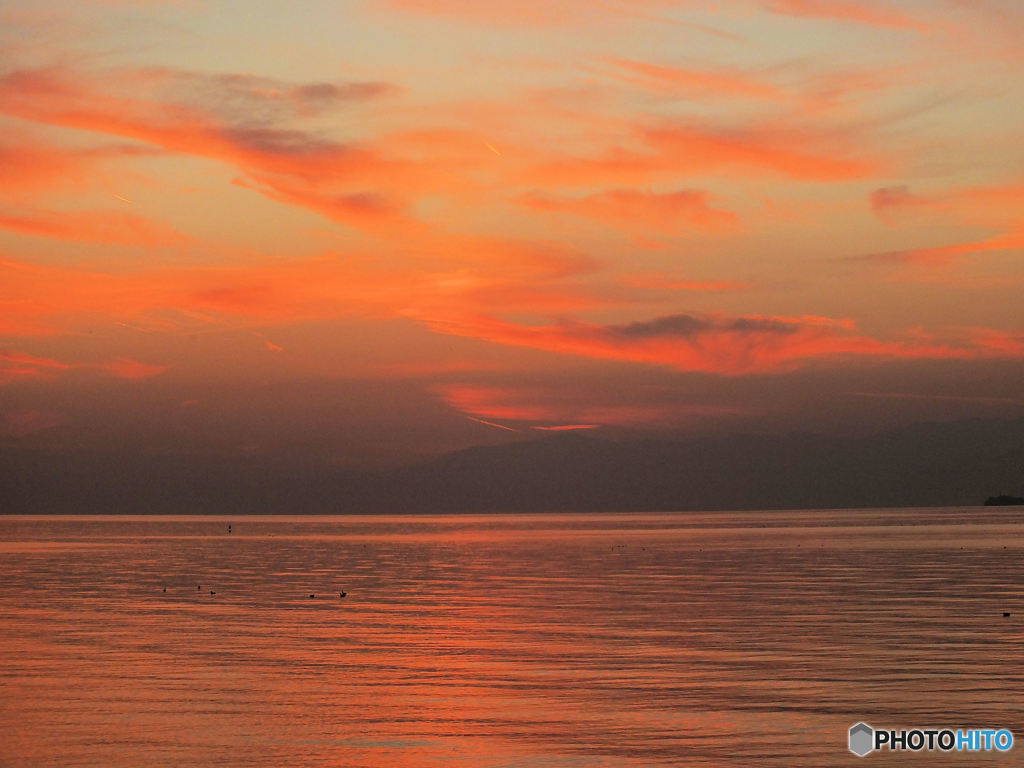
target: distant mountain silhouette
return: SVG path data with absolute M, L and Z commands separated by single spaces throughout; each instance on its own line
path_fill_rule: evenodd
M 0 467 L 0 508 L 5 512 L 36 513 L 384 513 L 522 511 L 692 510 L 977 505 L 992 488 L 1018 489 L 1024 464 L 1024 420 L 973 420 L 913 425 L 862 438 L 801 434 L 692 437 L 675 434 L 648 436 L 600 431 L 565 433 L 497 446 L 471 448 L 410 466 L 366 473 L 319 464 L 240 456 L 225 458 L 9 450 L 8 441 Z
M 990 496 L 984 503 L 985 506 L 1009 506 L 1024 505 L 1024 497 L 1019 497 L 1007 495 L 1000 495 L 998 496 Z
M 744 435 L 690 439 L 679 436 L 607 441 L 598 433 L 572 433 L 516 444 L 468 449 L 426 463 L 359 478 L 350 484 L 343 507 L 396 512 L 492 511 L 689 510 L 974 505 L 988 488 L 1019 485 L 1024 458 L 1024 421 L 978 421 L 920 424 L 863 438 L 833 437 L 812 434 Z

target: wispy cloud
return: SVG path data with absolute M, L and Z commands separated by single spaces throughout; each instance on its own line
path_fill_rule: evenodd
M 927 358 L 944 359 L 968 359 L 988 356 L 1017 355 L 1011 342 L 987 344 L 912 338 L 884 340 L 858 334 L 850 321 L 807 316 L 795 318 L 777 317 L 678 314 L 618 325 L 601 325 L 576 321 L 530 327 L 487 317 L 462 318 L 431 324 L 439 332 L 483 338 L 502 344 L 529 347 L 578 356 L 662 365 L 684 371 L 695 371 L 735 376 L 746 374 L 789 371 L 815 361 L 840 361 L 849 357 L 905 359 Z
M 599 61 L 603 66 L 597 70 L 603 74 L 658 91 L 699 97 L 726 96 L 747 99 L 783 100 L 785 96 L 779 88 L 762 78 L 739 70 L 726 68 L 714 69 L 686 69 L 615 57 L 605 57 Z
M 894 7 L 892 3 L 870 2 L 866 0 L 760 0 L 760 5 L 772 13 L 800 18 L 867 25 L 868 26 L 901 30 L 925 31 L 929 28 L 926 23 Z
M 662 125 L 636 125 L 632 137 L 634 146 L 616 146 L 596 155 L 551 157 L 534 169 L 526 178 L 540 183 L 573 186 L 612 185 L 645 183 L 677 176 L 680 167 L 692 174 L 715 172 L 746 177 L 766 175 L 806 181 L 843 181 L 866 177 L 885 166 L 882 160 L 865 156 L 862 149 L 851 144 L 841 136 L 806 127 L 762 127 L 751 125 L 735 128 L 724 128 L 698 123 L 673 123 Z
M 186 244 L 187 238 L 164 224 L 136 215 L 114 211 L 36 211 L 26 214 L 7 213 L 0 207 L 0 228 L 22 234 L 76 241 L 156 247 Z
M 147 364 L 127 358 L 120 358 L 105 362 L 69 362 L 36 356 L 17 350 L 0 350 L 0 383 L 25 378 L 46 378 L 69 371 L 80 370 L 92 370 L 106 373 L 122 379 L 141 379 L 153 377 L 167 370 L 166 366 Z
M 692 230 L 711 231 L 728 231 L 737 228 L 738 218 L 735 213 L 710 206 L 708 193 L 700 190 L 685 190 L 663 193 L 630 189 L 614 189 L 577 198 L 556 197 L 539 193 L 528 194 L 521 198 L 521 203 L 538 211 L 573 214 L 622 228 L 640 231 L 655 231 L 668 234 Z

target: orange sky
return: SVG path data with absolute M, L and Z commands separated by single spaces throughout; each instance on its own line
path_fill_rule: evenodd
M 884 422 L 912 401 L 914 418 L 958 414 L 1020 413 L 1019 385 L 1024 357 L 1024 145 L 1021 128 L 1024 9 L 1016 0 L 516 0 L 309 0 L 298 5 L 217 0 L 14 2 L 0 6 L 0 433 L 11 439 L 74 440 L 96 432 L 89 404 L 117 400 L 102 434 L 187 442 L 201 432 L 222 451 L 272 451 L 281 425 L 252 426 L 254 407 L 232 412 L 230 393 L 262 386 L 259 407 L 307 425 L 337 461 L 421 455 L 520 433 L 609 427 L 701 429 L 800 422 L 801 400 L 814 393 L 804 427 Z M 221 415 L 183 436 L 168 427 L 196 410 Z M 301 394 L 344 387 L 348 404 Z

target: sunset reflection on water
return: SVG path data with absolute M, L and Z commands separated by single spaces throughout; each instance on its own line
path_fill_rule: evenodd
M 856 763 L 846 749 L 846 728 L 860 719 L 892 726 L 1006 727 L 1024 735 L 1021 710 L 1024 518 L 1013 508 L 688 514 L 359 517 L 0 518 L 0 731 L 0 765 L 21 768 L 48 766 L 454 766 L 818 766 Z M 873 764 L 922 763 L 929 756 L 875 754 Z M 943 765 L 975 765 L 974 759 L 942 754 Z

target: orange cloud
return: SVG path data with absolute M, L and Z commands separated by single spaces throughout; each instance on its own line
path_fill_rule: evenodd
M 58 185 L 81 185 L 87 177 L 86 161 L 80 153 L 72 152 L 30 140 L 22 136 L 14 141 L 9 135 L 0 139 L 0 194 L 7 198 L 14 192 L 22 193 Z
M 742 412 L 734 407 L 686 401 L 674 390 L 668 392 L 658 391 L 643 395 L 647 402 L 638 402 L 636 392 L 625 394 L 616 386 L 604 392 L 601 387 L 547 382 L 501 386 L 473 383 L 450 384 L 438 387 L 436 391 L 450 406 L 476 420 L 513 431 L 521 431 L 506 424 L 494 424 L 488 419 L 499 419 L 516 423 L 524 429 L 555 432 L 594 429 L 606 425 L 625 426 L 678 424 L 708 417 L 733 417 Z
M 158 247 L 180 244 L 188 241 L 184 236 L 167 226 L 132 213 L 101 211 L 38 211 L 29 215 L 16 215 L 0 212 L 0 228 L 23 234 L 76 241 Z
M 13 372 L 28 375 L 36 375 L 47 370 L 66 370 L 74 367 L 73 365 L 50 359 L 37 357 L 15 350 L 0 350 L 0 363 L 4 363 L 4 369 L 9 373 Z
M 542 431 L 565 431 L 588 430 L 598 428 L 602 425 L 594 424 L 566 424 L 564 425 L 534 426 L 531 429 Z
M 53 191 L 81 190 L 97 179 L 107 181 L 99 174 L 98 163 L 103 160 L 150 154 L 142 148 L 123 145 L 106 145 L 83 148 L 70 148 L 40 140 L 22 129 L 5 125 L 0 141 L 0 200 L 19 201 Z
M 595 3 L 590 0 L 519 0 L 513 3 L 500 0 L 380 0 L 383 5 L 402 11 L 435 16 L 445 16 L 490 24 L 513 24 L 531 26 L 578 23 L 588 19 L 614 19 L 623 16 L 650 18 L 647 14 L 661 10 L 696 9 L 708 11 L 721 10 L 747 11 L 751 5 L 769 13 L 804 18 L 902 30 L 925 31 L 928 27 L 910 15 L 881 3 L 864 0 L 721 0 L 714 4 L 675 0 L 634 0 L 630 2 L 609 2 Z M 712 27 L 678 22 L 667 16 L 655 20 L 664 23 L 677 23 L 722 37 L 737 38 Z
M 418 264 L 401 259 L 386 260 L 370 255 L 328 256 L 312 259 L 278 259 L 232 264 L 180 267 L 143 267 L 117 272 L 47 266 L 0 259 L 0 281 L 5 287 L 0 299 L 0 333 L 23 335 L 65 332 L 77 328 L 82 321 L 150 325 L 158 318 L 156 329 L 175 332 L 205 328 L 236 327 L 356 316 L 424 318 L 465 314 L 484 310 L 514 313 L 561 313 L 581 311 L 615 303 L 603 291 L 615 292 L 614 284 L 587 288 L 580 277 L 594 268 L 588 259 L 567 249 L 497 238 L 440 236 L 417 245 L 412 254 Z
M 855 150 L 835 137 L 800 128 L 789 129 L 750 127 L 739 129 L 722 129 L 694 124 L 679 124 L 659 127 L 637 126 L 634 133 L 638 148 L 618 146 L 592 157 L 549 157 L 527 174 L 528 180 L 546 184 L 556 184 L 569 186 L 642 183 L 661 178 L 678 178 L 680 173 L 697 174 L 710 172 L 765 173 L 805 181 L 841 181 L 861 178 L 879 170 L 881 164 L 876 160 L 857 157 Z
M 379 211 L 376 197 L 360 187 L 378 182 L 407 184 L 414 175 L 412 164 L 386 160 L 374 150 L 317 138 L 298 130 L 252 124 L 254 106 L 248 104 L 249 112 L 220 114 L 213 110 L 217 92 L 192 107 L 166 100 L 115 94 L 119 90 L 145 94 L 147 88 L 159 88 L 165 77 L 162 70 L 141 70 L 108 73 L 101 88 L 88 86 L 88 81 L 58 68 L 18 70 L 0 78 L 0 113 L 46 124 L 106 134 L 149 144 L 171 152 L 219 160 L 236 166 L 252 178 L 262 193 L 275 195 L 277 199 L 302 205 L 316 201 L 314 208 L 323 213 L 325 207 L 354 217 Z M 325 204 L 327 190 L 335 195 L 333 207 Z M 308 86 L 316 94 L 318 85 Z
M 621 275 L 619 279 L 624 285 L 641 289 L 646 291 L 665 292 L 719 293 L 745 290 L 751 287 L 750 283 L 733 281 L 704 281 L 680 280 L 664 273 L 654 272 Z
M 662 91 L 681 92 L 703 96 L 721 95 L 777 101 L 785 98 L 778 88 L 751 75 L 735 70 L 706 71 L 662 66 L 623 58 L 609 57 L 601 61 L 612 69 L 606 69 L 601 73 L 632 83 Z
M 823 181 L 847 180 L 863 176 L 875 169 L 875 163 L 841 155 L 850 154 L 849 147 L 828 147 L 826 137 L 806 130 L 760 129 L 754 128 L 733 131 L 713 130 L 692 126 L 677 126 L 646 130 L 646 140 L 673 161 L 699 167 L 703 163 L 727 166 L 739 166 L 770 171 L 796 179 Z
M 16 350 L 0 350 L 0 382 L 6 382 L 19 378 L 30 377 L 34 378 L 51 376 L 55 373 L 73 370 L 90 369 L 103 371 L 123 379 L 139 379 L 152 377 L 166 371 L 166 366 L 150 365 L 126 358 L 120 358 L 112 362 L 100 363 L 71 363 L 35 356 Z
M 251 180 L 237 179 L 233 181 L 235 185 L 254 190 L 272 200 L 302 207 L 315 212 L 333 221 L 364 230 L 375 231 L 395 237 L 400 233 L 413 234 L 418 230 L 422 231 L 420 225 L 407 217 L 404 205 L 378 194 L 365 193 L 337 194 L 326 194 L 290 184 L 284 180 L 263 175 L 250 174 Z
M 516 388 L 492 387 L 469 385 L 445 385 L 438 389 L 446 401 L 455 408 L 480 419 L 498 419 L 518 421 L 528 421 L 547 420 L 553 418 L 552 411 L 544 405 L 523 403 L 522 391 Z
M 903 30 L 926 31 L 928 27 L 923 23 L 898 10 L 888 7 L 883 3 L 872 3 L 861 0 L 762 0 L 761 6 L 772 13 L 808 19 L 855 23 L 877 27 Z
M 888 262 L 934 266 L 939 267 L 954 264 L 963 256 L 980 253 L 995 251 L 1012 250 L 1024 248 L 1024 231 L 1016 231 L 980 240 L 935 247 L 910 249 L 853 257 L 853 260 Z
M 655 230 L 665 233 L 676 233 L 690 229 L 721 231 L 734 229 L 738 220 L 734 213 L 713 208 L 708 204 L 708 194 L 702 191 L 686 190 L 663 194 L 627 189 L 615 189 L 578 198 L 561 198 L 535 193 L 522 197 L 520 203 L 536 210 L 572 214 L 630 229 Z
M 610 15 L 634 15 L 642 8 L 670 7 L 673 0 L 638 0 L 630 4 L 595 3 L 590 0 L 560 0 L 556 3 L 549 0 L 517 0 L 513 3 L 502 0 L 383 0 L 382 5 L 401 11 L 427 15 L 460 18 L 489 24 L 508 23 L 528 26 L 573 23 L 584 19 Z
M 881 220 L 890 225 L 898 225 L 914 215 L 946 224 L 951 222 L 970 227 L 989 226 L 1001 227 L 1009 230 L 991 237 L 935 247 L 913 248 L 870 255 L 854 258 L 860 260 L 936 266 L 947 266 L 957 263 L 964 256 L 987 252 L 1019 249 L 1024 248 L 1024 230 L 1021 226 L 1021 211 L 1024 204 L 1024 186 L 1016 184 L 961 188 L 928 195 L 915 194 L 906 186 L 887 187 L 874 190 L 869 197 L 872 209 Z
M 574 321 L 542 326 L 525 326 L 481 316 L 431 322 L 431 327 L 440 332 L 486 339 L 494 342 L 587 357 L 662 365 L 680 370 L 723 374 L 728 376 L 793 370 L 808 362 L 849 357 L 934 358 L 969 358 L 987 356 L 991 350 L 973 346 L 926 341 L 883 341 L 855 334 L 850 322 L 808 316 L 796 318 L 680 314 L 657 317 L 653 320 L 610 326 Z
M 907 186 L 886 187 L 874 190 L 870 196 L 871 209 L 887 224 L 898 224 L 913 214 L 938 217 L 947 222 L 951 219 L 967 225 L 986 225 L 1019 226 L 1024 205 L 1024 184 L 1005 184 L 990 186 L 967 187 L 926 195 L 913 193 Z
M 1024 356 L 1024 333 L 1013 333 L 992 329 L 976 329 L 970 333 L 971 341 L 980 348 L 990 351 L 999 356 L 1009 356 L 1013 357 Z
M 112 374 L 119 378 L 134 380 L 150 378 L 160 374 L 167 370 L 166 366 L 147 364 L 126 358 L 119 358 L 111 362 L 100 364 L 93 366 Z

